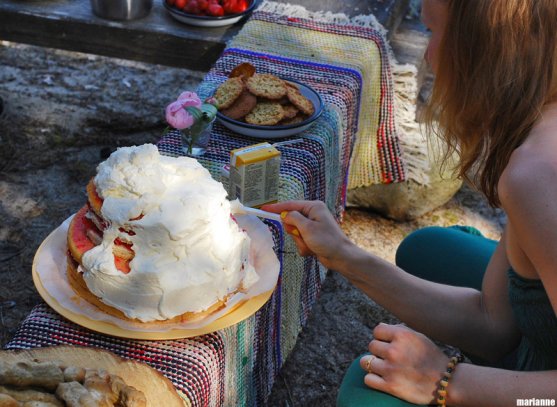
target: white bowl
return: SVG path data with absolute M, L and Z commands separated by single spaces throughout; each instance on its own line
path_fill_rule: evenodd
M 321 115 L 323 108 L 323 102 L 319 94 L 312 88 L 295 80 L 285 78 L 281 78 L 297 85 L 301 93 L 313 103 L 315 110 L 313 114 L 302 122 L 288 125 L 279 125 L 269 126 L 255 125 L 235 120 L 228 117 L 219 112 L 217 114 L 217 119 L 227 128 L 239 134 L 255 138 L 266 139 L 271 139 L 287 137 L 300 133 L 310 127 L 317 118 Z
M 256 6 L 257 0 L 252 0 L 247 9 L 241 13 L 237 14 L 220 16 L 222 17 L 204 16 L 190 14 L 168 5 L 165 0 L 162 0 L 164 6 L 173 18 L 179 21 L 193 26 L 210 27 L 219 27 L 234 24 L 251 13 Z

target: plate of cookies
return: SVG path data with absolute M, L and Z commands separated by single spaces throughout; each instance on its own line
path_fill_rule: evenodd
M 321 114 L 323 109 L 323 102 L 319 94 L 308 85 L 292 79 L 279 77 L 268 73 L 257 73 L 252 65 L 248 63 L 242 63 L 232 70 L 227 80 L 216 89 L 214 96 L 217 102 L 218 110 L 217 117 L 224 126 L 239 134 L 255 138 L 268 139 L 287 137 L 297 134 L 309 128 Z

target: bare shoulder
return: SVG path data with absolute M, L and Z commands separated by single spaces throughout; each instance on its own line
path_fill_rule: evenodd
M 499 180 L 498 187 L 499 197 L 504 207 L 511 201 L 516 201 L 519 197 L 521 201 L 527 198 L 557 198 L 557 142 L 555 142 L 548 137 L 545 139 L 541 138 L 529 143 L 528 141 L 523 145 L 515 150 L 508 163 Z M 557 133 L 555 133 L 552 138 L 557 140 Z

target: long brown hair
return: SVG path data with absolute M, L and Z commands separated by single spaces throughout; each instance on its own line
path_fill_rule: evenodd
M 500 205 L 497 190 L 497 183 L 514 150 L 523 143 L 533 126 L 540 116 L 542 107 L 557 95 L 557 0 L 444 0 L 448 6 L 448 21 L 439 50 L 439 62 L 430 102 L 426 112 L 426 122 L 439 122 L 439 131 L 449 146 L 448 158 L 455 151 L 460 155 L 460 163 L 456 169 L 457 174 L 478 186 L 488 198 L 490 204 L 496 207 Z

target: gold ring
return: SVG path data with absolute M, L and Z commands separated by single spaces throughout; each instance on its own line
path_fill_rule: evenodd
M 372 369 L 371 371 L 373 361 L 376 359 L 376 356 L 372 355 L 371 356 L 367 361 L 365 365 L 366 367 L 366 369 L 365 370 L 370 373 L 372 373 Z

